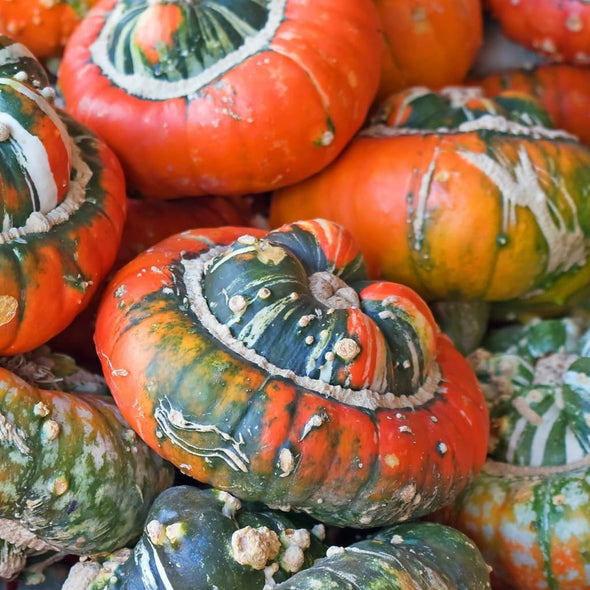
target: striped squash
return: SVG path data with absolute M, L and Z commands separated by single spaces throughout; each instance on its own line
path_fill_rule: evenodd
M 362 124 L 379 84 L 381 40 L 377 11 L 372 0 L 243 0 L 186 2 L 179 0 L 161 1 L 101 0 L 81 23 L 68 42 L 57 78 L 69 113 L 101 134 L 121 159 L 132 187 L 145 197 L 170 198 L 208 194 L 225 195 L 268 191 L 311 175 L 332 161 Z
M 328 524 L 370 527 L 425 514 L 453 498 L 475 475 L 485 458 L 489 418 L 476 379 L 463 357 L 439 331 L 426 304 L 410 289 L 399 284 L 366 280 L 366 270 L 357 246 L 345 228 L 322 219 L 292 223 L 269 233 L 251 228 L 224 227 L 186 231 L 163 241 L 144 252 L 120 270 L 106 289 L 97 317 L 95 339 L 106 380 L 123 414 L 144 440 L 186 474 L 242 498 L 303 511 Z
M 590 560 L 587 550 L 590 540 L 590 324 L 583 318 L 563 318 L 548 320 L 534 320 L 526 324 L 499 329 L 491 333 L 485 349 L 478 350 L 470 357 L 490 406 L 491 430 L 489 459 L 475 481 L 444 514 L 443 520 L 456 526 L 473 538 L 492 567 L 497 580 L 515 590 L 571 590 L 590 587 Z
M 12 354 L 31 350 L 46 342 L 68 325 L 88 302 L 114 261 L 119 244 L 126 212 L 125 182 L 121 166 L 111 150 L 89 130 L 52 105 L 53 91 L 45 85 L 46 79 L 28 52 L 20 44 L 0 39 L 0 141 L 0 183 L 2 187 L 0 206 L 0 354 Z

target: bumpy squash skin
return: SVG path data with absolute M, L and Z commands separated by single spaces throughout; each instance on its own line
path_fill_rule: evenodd
M 260 355 L 248 358 L 239 340 L 222 341 L 210 331 L 212 325 L 225 332 L 224 324 L 198 317 L 208 305 L 188 291 L 198 281 L 189 268 L 215 253 L 215 247 L 236 252 L 229 260 L 239 259 L 240 245 L 255 265 L 266 259 L 267 270 L 251 283 L 257 296 L 251 298 L 253 308 L 272 309 L 273 291 L 286 293 L 287 304 L 307 300 L 306 269 L 300 267 L 296 286 L 279 272 L 276 281 L 264 280 L 275 271 L 272 256 L 283 251 L 279 237 L 291 233 L 291 242 L 307 253 L 305 258 L 342 273 L 360 274 L 358 249 L 339 226 L 318 220 L 290 225 L 269 247 L 260 229 L 223 227 L 188 231 L 158 243 L 121 269 L 108 286 L 98 314 L 95 341 L 108 384 L 122 412 L 143 439 L 186 474 L 245 499 L 305 511 L 324 523 L 360 527 L 376 526 L 433 510 L 464 487 L 479 469 L 487 447 L 488 415 L 473 373 L 446 336 L 439 333 L 425 304 L 410 290 L 397 284 L 360 282 L 369 309 L 373 305 L 387 320 L 397 314 L 406 321 L 393 322 L 391 349 L 384 345 L 373 321 L 357 310 L 337 309 L 335 323 L 314 331 L 318 321 L 297 309 L 266 326 L 271 344 L 258 341 L 257 348 L 287 350 L 281 370 Z M 355 340 L 368 350 L 346 363 L 332 355 L 335 386 L 313 376 L 326 370 L 312 351 L 325 335 L 347 334 L 341 312 L 350 313 L 347 341 Z M 213 286 L 211 296 L 222 313 L 225 301 L 241 301 L 231 290 L 248 272 L 248 263 L 229 273 L 237 279 Z M 399 388 L 387 393 L 388 385 L 380 381 L 393 357 Z M 412 363 L 404 346 L 395 344 L 395 328 L 414 342 L 416 357 Z M 312 367 L 307 380 L 288 368 L 291 362 Z M 389 313 L 377 304 L 388 297 L 401 303 Z M 250 325 L 254 335 L 263 324 L 248 323 L 246 309 L 243 323 L 227 322 L 235 328 Z M 360 389 L 365 379 L 380 383 L 381 390 Z M 330 306 L 312 298 L 312 305 L 324 313 Z M 248 245 L 258 237 L 258 254 Z M 293 261 L 290 255 L 281 262 L 283 269 Z M 347 389 L 348 380 L 358 382 L 354 389 Z M 268 296 L 269 308 L 260 304 Z M 440 368 L 440 381 L 433 375 Z M 307 353 L 308 363 L 300 362 Z
M 459 300 L 505 301 L 522 300 L 527 304 L 553 303 L 560 306 L 589 284 L 590 262 L 586 246 L 590 232 L 590 217 L 587 207 L 590 178 L 590 151 L 570 136 L 543 127 L 550 124 L 548 115 L 530 98 L 513 93 L 491 100 L 472 87 L 435 94 L 422 88 L 414 88 L 390 97 L 372 123 L 354 138 L 337 160 L 312 178 L 273 193 L 270 212 L 271 228 L 296 219 L 323 217 L 343 224 L 354 234 L 367 261 L 371 276 L 400 282 L 417 290 L 428 301 Z
M 587 319 L 564 318 L 531 322 L 491 332 L 485 348 L 475 352 L 472 361 L 489 400 L 492 428 L 490 457 L 473 483 L 436 517 L 460 529 L 474 540 L 491 566 L 500 586 L 516 590 L 573 590 L 590 587 L 588 551 L 590 544 L 590 446 L 589 403 L 590 361 L 588 357 L 589 327 Z
M 551 61 L 582 65 L 588 65 L 590 61 L 590 8 L 585 0 L 571 0 L 564 2 L 557 0 L 520 0 L 516 2 L 509 0 L 487 0 L 487 4 L 495 18 L 500 22 L 503 31 L 506 36 L 528 48 L 541 54 Z
M 173 482 L 173 468 L 149 449 L 126 424 L 110 396 L 64 392 L 42 389 L 29 384 L 6 369 L 0 368 L 0 400 L 2 423 L 0 490 L 0 535 L 11 541 L 10 530 L 13 524 L 19 525 L 56 550 L 82 555 L 115 550 L 134 538 L 139 532 L 153 498 Z
M 167 489 L 155 499 L 148 515 L 142 536 L 130 554 L 121 552 L 113 556 L 101 567 L 90 563 L 94 576 L 87 584 L 82 584 L 90 565 L 84 561 L 73 569 L 64 588 L 83 590 L 141 590 L 145 588 L 207 590 L 214 587 L 220 590 L 262 589 L 267 581 L 281 582 L 297 571 L 311 566 L 315 560 L 325 555 L 326 548 L 311 530 L 296 525 L 287 514 L 257 506 L 244 506 L 230 494 L 213 489 L 202 490 L 191 486 L 176 486 Z M 259 546 L 255 546 L 256 535 L 251 535 L 249 547 L 245 536 L 252 533 L 247 527 L 260 531 Z M 299 547 L 292 541 L 294 534 L 304 538 Z M 248 560 L 248 549 L 252 559 Z
M 101 0 L 70 38 L 59 71 L 58 83 L 69 112 L 102 135 L 122 161 L 131 188 L 146 197 L 167 198 L 213 194 L 218 195 L 260 193 L 295 182 L 312 174 L 333 160 L 363 123 L 378 86 L 381 42 L 378 15 L 372 0 L 275 0 L 263 3 L 241 0 L 226 3 L 221 15 L 213 2 L 170 2 L 163 4 L 122 0 Z M 109 35 L 107 49 L 99 35 Z
M 311 567 L 296 574 L 288 580 L 275 586 L 276 590 L 368 590 L 432 590 L 486 590 L 491 588 L 489 580 L 489 569 L 481 554 L 467 536 L 452 528 L 434 523 L 417 522 L 391 526 L 379 531 L 368 539 L 354 543 L 344 548 L 331 548 L 327 557 L 318 561 Z

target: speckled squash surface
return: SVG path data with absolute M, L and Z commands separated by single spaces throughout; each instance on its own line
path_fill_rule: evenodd
M 108 286 L 98 313 L 95 340 L 106 380 L 124 416 L 144 440 L 186 474 L 240 497 L 307 512 L 325 523 L 368 528 L 433 511 L 458 493 L 480 469 L 487 449 L 488 417 L 481 391 L 467 363 L 437 327 L 425 302 L 410 289 L 398 284 L 368 280 L 358 247 L 344 227 L 322 220 L 308 220 L 284 226 L 266 235 L 261 229 L 229 227 L 191 230 L 160 242 L 122 268 Z
M 330 547 L 326 558 L 318 560 L 313 566 L 296 574 L 288 580 L 275 586 L 276 590 L 462 590 L 490 590 L 489 569 L 477 548 L 468 537 L 453 528 L 433 523 L 417 523 L 400 524 L 385 528 L 368 538 L 345 547 Z
M 39 59 L 43 59 L 60 56 L 69 37 L 77 25 L 98 0 L 0 0 L 0 33 L 7 35 L 26 46 Z
M 263 192 L 301 180 L 317 171 L 333 160 L 363 123 L 379 82 L 381 41 L 377 11 L 372 0 L 229 0 L 220 7 L 213 1 L 187 2 L 183 1 L 151 2 L 144 0 L 101 0 L 69 39 L 61 65 L 58 82 L 70 114 L 100 133 L 121 159 L 131 186 L 145 197 L 164 198 L 210 194 L 240 194 Z
M 476 542 L 502 586 L 515 590 L 577 590 L 590 587 L 588 548 L 590 544 L 590 326 L 585 318 L 562 318 L 532 322 L 492 332 L 485 346 L 470 357 L 490 404 L 491 438 L 489 459 L 475 481 L 445 513 L 445 521 L 458 527 Z
M 337 161 L 309 180 L 274 192 L 271 203 L 270 220 L 272 227 L 294 220 L 320 216 L 343 224 L 354 234 L 367 261 L 371 276 L 408 284 L 429 301 L 452 300 L 508 301 L 523 300 L 529 305 L 551 302 L 560 305 L 590 283 L 590 259 L 587 246 L 590 233 L 590 213 L 587 208 L 590 180 L 590 150 L 565 132 L 551 129 L 548 114 L 530 96 L 509 91 L 490 100 L 475 88 L 452 88 L 435 93 L 423 88 L 414 88 L 394 95 L 384 103 L 370 125 L 357 135 Z
M 491 13 L 500 23 L 505 35 L 525 47 L 541 54 L 552 61 L 584 65 L 590 64 L 590 7 L 586 0 L 513 0 L 486 0 Z
M 261 506 L 244 505 L 229 493 L 213 489 L 204 490 L 185 485 L 168 488 L 156 498 L 148 514 L 141 538 L 132 550 L 121 550 L 101 561 L 83 561 L 74 566 L 62 590 L 136 590 L 173 588 L 177 590 L 253 590 L 273 587 L 293 574 L 312 565 L 314 560 L 324 556 L 326 548 L 322 542 L 323 526 L 310 520 L 308 528 L 297 524 L 285 513 L 270 510 Z
M 110 149 L 90 131 L 52 105 L 53 91 L 46 86 L 42 69 L 22 46 L 3 39 L 0 43 L 0 143 L 0 181 L 2 196 L 0 202 L 0 354 L 12 354 L 31 350 L 46 342 L 65 327 L 83 309 L 115 260 L 126 212 L 125 182 L 120 164 Z
M 37 351 L 31 355 L 3 358 L 0 368 L 0 519 L 0 537 L 4 546 L 0 557 L 0 578 L 12 578 L 24 568 L 29 556 L 42 553 L 89 555 L 112 551 L 125 545 L 139 535 L 152 500 L 173 482 L 174 470 L 145 444 L 125 422 L 110 395 L 85 392 L 102 390 L 104 383 L 100 378 L 93 379 L 61 355 Z M 9 366 L 27 377 L 26 381 L 3 365 Z M 36 383 L 53 384 L 53 390 Z

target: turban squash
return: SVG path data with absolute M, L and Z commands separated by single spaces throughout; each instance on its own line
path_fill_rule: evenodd
M 0 70 L 0 184 L 3 192 L 0 202 L 0 354 L 12 354 L 32 350 L 63 330 L 86 305 L 115 260 L 126 212 L 125 182 L 121 166 L 112 151 L 88 129 L 52 105 L 53 90 L 48 86 L 42 67 L 23 46 L 5 37 L 0 40 L 2 48 Z
M 474 482 L 444 512 L 444 521 L 457 527 L 474 540 L 491 566 L 499 584 L 515 590 L 539 590 L 549 588 L 571 590 L 590 587 L 588 546 L 590 541 L 590 322 L 582 316 L 532 321 L 490 331 L 483 346 L 469 356 L 490 406 L 491 429 L 489 458 Z
M 490 10 L 492 15 L 499 21 L 506 36 L 552 61 L 583 65 L 590 64 L 590 8 L 585 0 L 522 0 L 486 0 L 486 5 Z
M 587 207 L 590 183 L 590 150 L 565 131 L 552 129 L 547 112 L 529 95 L 508 91 L 487 99 L 479 88 L 455 87 L 436 92 L 418 86 L 393 95 L 383 103 L 371 122 L 352 141 L 336 161 L 310 179 L 273 192 L 270 207 L 271 228 L 293 220 L 315 217 L 327 218 L 346 226 L 354 235 L 366 259 L 371 276 L 404 283 L 418 291 L 428 302 L 447 301 L 525 302 L 527 306 L 562 305 L 581 294 L 590 282 L 590 260 L 588 249 L 590 233 L 590 213 Z
M 170 198 L 208 194 L 240 194 L 263 192 L 295 182 L 318 171 L 336 156 L 362 124 L 376 92 L 379 79 L 381 49 L 378 16 L 372 0 L 233 0 L 222 4 L 209 0 L 197 2 L 173 1 L 101 0 L 82 22 L 68 42 L 57 78 L 68 112 L 100 134 L 120 158 L 132 188 L 147 197 Z
M 40 555 L 87 555 L 113 551 L 132 541 L 140 532 L 151 503 L 158 494 L 173 483 L 174 469 L 141 441 L 124 420 L 100 377 L 78 368 L 72 359 L 42 348 L 30 353 L 0 358 L 0 531 L 0 579 L 11 579 L 27 569 L 27 559 L 36 559 Z
M 366 281 L 366 271 L 358 248 L 344 227 L 320 219 L 291 223 L 268 234 L 252 228 L 227 227 L 189 230 L 156 244 L 122 268 L 106 289 L 97 316 L 95 342 L 108 384 L 123 414 L 142 439 L 189 476 L 242 498 L 306 512 L 325 523 L 361 527 L 377 526 L 429 512 L 451 499 L 472 479 L 486 457 L 488 418 L 483 398 L 472 371 L 447 337 L 440 333 L 425 302 L 410 289 L 396 283 Z
M 146 518 L 143 534 L 133 549 L 122 549 L 104 559 L 92 561 L 85 560 L 74 565 L 62 590 L 112 590 L 138 588 L 173 588 L 177 590 L 244 590 L 270 588 L 302 569 L 309 567 L 315 560 L 325 554 L 326 548 L 320 538 L 325 534 L 323 526 L 309 519 L 302 523 L 292 520 L 290 515 L 258 505 L 244 504 L 227 492 L 184 485 L 167 488 L 155 499 Z
M 42 60 L 53 57 L 59 57 L 62 53 L 68 39 L 77 25 L 98 0 L 0 0 L 0 33 L 7 35 L 26 46 L 37 58 Z

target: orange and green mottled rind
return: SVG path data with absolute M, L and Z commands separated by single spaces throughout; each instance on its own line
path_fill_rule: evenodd
M 246 499 L 306 512 L 327 523 L 365 527 L 394 522 L 432 511 L 452 498 L 471 481 L 483 463 L 487 446 L 488 414 L 474 375 L 463 357 L 438 330 L 426 305 L 413 291 L 399 284 L 369 281 L 357 248 L 344 228 L 321 219 L 295 223 L 268 234 L 252 228 L 223 227 L 188 231 L 158 243 L 120 270 L 109 285 L 98 313 L 95 340 L 108 384 L 124 416 L 147 443 L 190 476 Z
M 270 219 L 271 228 L 300 218 L 323 217 L 343 224 L 354 234 L 367 261 L 371 276 L 401 282 L 415 289 L 428 301 L 478 301 L 562 306 L 587 287 L 590 277 L 588 196 L 590 183 L 590 150 L 569 133 L 551 128 L 549 116 L 532 97 L 509 91 L 487 99 L 479 88 L 450 88 L 436 93 L 424 88 L 411 88 L 390 97 L 363 130 L 351 141 L 337 160 L 309 179 L 274 192 L 271 200 Z

